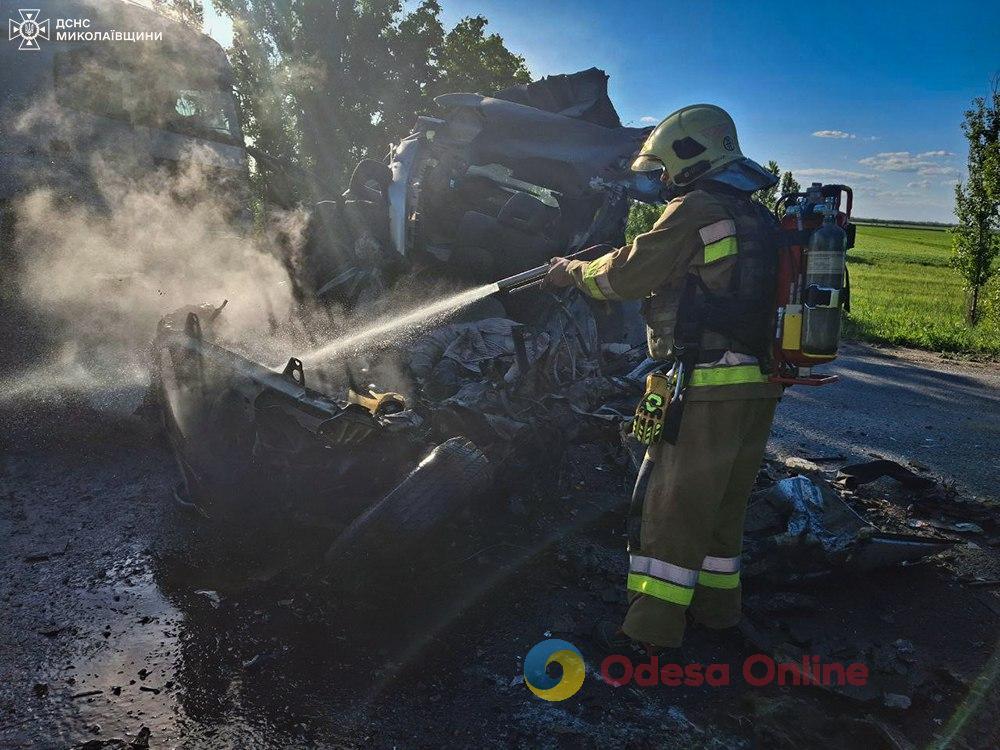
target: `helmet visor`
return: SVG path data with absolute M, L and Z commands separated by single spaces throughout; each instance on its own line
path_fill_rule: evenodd
M 665 169 L 664 163 L 658 158 L 650 154 L 641 154 L 631 163 L 631 170 L 637 172 L 651 172 Z
M 720 169 L 708 176 L 714 181 L 723 183 L 742 191 L 749 192 L 772 187 L 778 184 L 778 177 L 770 172 L 760 165 L 748 158 L 744 157 L 730 162 Z

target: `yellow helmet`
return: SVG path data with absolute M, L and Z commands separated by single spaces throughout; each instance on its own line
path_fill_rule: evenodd
M 707 104 L 697 104 L 680 109 L 667 117 L 651 132 L 631 166 L 632 170 L 640 173 L 664 169 L 670 186 L 683 187 L 702 177 L 719 171 L 728 164 L 745 158 L 740 149 L 734 121 L 729 114 L 719 107 Z

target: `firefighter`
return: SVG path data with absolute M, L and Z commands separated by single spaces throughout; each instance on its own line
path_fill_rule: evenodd
M 664 119 L 649 135 L 631 169 L 642 172 L 659 171 L 667 206 L 651 230 L 624 247 L 590 262 L 552 258 L 546 280 L 556 287 L 574 286 L 596 300 L 643 300 L 650 357 L 663 365 L 642 404 L 669 402 L 656 429 L 642 434 L 649 446 L 634 490 L 629 516 L 629 605 L 624 621 L 611 644 L 636 642 L 654 650 L 681 645 L 687 617 L 714 630 L 736 626 L 741 614 L 740 559 L 746 502 L 763 456 L 781 386 L 767 381 L 767 353 L 772 331 L 778 242 L 776 220 L 770 211 L 750 197 L 754 191 L 776 185 L 777 177 L 741 154 L 733 119 L 719 107 L 702 104 L 683 108 Z

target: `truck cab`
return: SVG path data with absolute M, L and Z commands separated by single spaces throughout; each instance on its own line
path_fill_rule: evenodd
M 234 198 L 235 211 L 249 217 L 248 166 L 234 92 L 232 72 L 224 51 L 213 39 L 178 22 L 125 0 L 34 0 L 29 35 L 33 37 L 27 46 L 21 34 L 24 13 L 15 4 L 3 2 L 0 13 L 8 18 L 11 40 L 0 40 L 0 238 L 4 269 L 10 260 L 14 202 L 34 190 L 47 187 L 63 198 L 100 207 L 103 200 L 95 172 L 98 160 L 114 169 L 116 176 L 136 179 L 163 169 L 172 172 L 194 162 L 208 171 Z

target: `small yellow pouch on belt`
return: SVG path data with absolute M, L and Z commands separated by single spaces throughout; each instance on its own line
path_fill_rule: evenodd
M 644 396 L 637 406 L 632 427 L 633 434 L 642 445 L 652 445 L 660 441 L 668 407 L 670 403 L 672 394 L 672 387 L 670 378 L 666 374 L 659 372 L 654 372 L 647 375 L 646 388 Z

